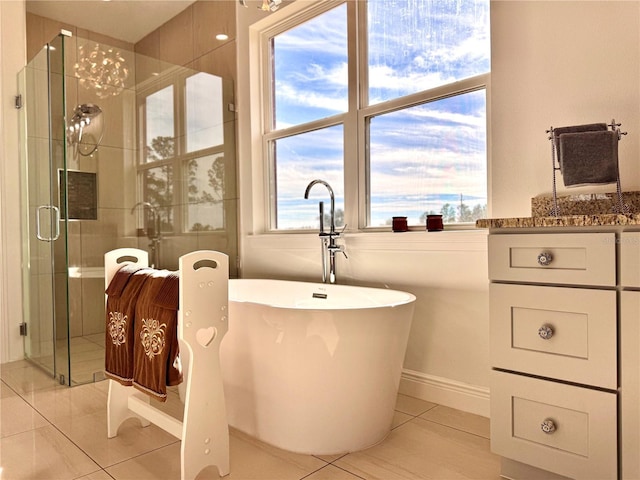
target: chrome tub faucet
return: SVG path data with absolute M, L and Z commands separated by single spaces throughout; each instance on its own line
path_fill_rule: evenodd
M 324 202 L 319 201 L 319 224 L 320 222 L 319 234 L 321 241 L 322 273 L 322 282 L 336 283 L 336 265 L 335 256 L 337 252 L 341 252 L 347 258 L 343 245 L 337 245 L 336 240 L 341 234 L 341 232 L 336 232 L 335 225 L 335 196 L 332 188 L 325 180 L 315 179 L 306 188 L 304 195 L 305 200 L 309 198 L 309 193 L 312 187 L 317 184 L 323 184 L 327 189 L 330 196 L 330 224 L 328 234 L 324 229 Z

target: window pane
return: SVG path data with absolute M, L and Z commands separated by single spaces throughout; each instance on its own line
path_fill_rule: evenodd
M 143 198 L 157 209 L 158 214 L 160 218 L 160 227 L 162 232 L 173 232 L 173 170 L 171 166 L 160 166 L 142 171 L 143 187 Z
M 463 1 L 439 0 L 369 0 L 368 5 L 368 47 L 369 101 L 370 105 L 451 83 L 455 81 L 490 72 L 489 0 L 467 0 Z
M 146 105 L 145 113 L 146 137 L 146 150 L 144 158 L 144 162 L 151 162 L 173 157 L 175 153 L 175 144 L 173 98 L 173 86 L 169 86 L 146 97 L 145 101 Z
M 276 202 L 276 229 L 317 229 L 319 225 L 319 201 L 324 201 L 325 227 L 329 228 L 330 197 L 327 189 L 321 184 L 315 185 L 310 192 L 309 199 L 303 199 L 307 185 L 315 179 L 322 179 L 331 186 L 335 196 L 335 220 L 336 226 L 344 225 L 343 161 L 344 154 L 343 143 L 343 127 L 339 125 L 315 131 L 280 139 L 275 142 Z
M 273 71 L 274 79 L 273 88 L 275 128 L 280 129 L 346 112 L 348 107 L 347 88 L 348 79 L 347 70 L 347 37 L 346 4 L 343 4 L 273 38 Z
M 224 158 L 222 154 L 217 154 L 199 158 L 189 161 L 187 165 L 187 188 L 188 196 L 187 219 L 187 230 L 192 232 L 224 229 Z
M 191 152 L 223 144 L 222 78 L 206 73 L 199 73 L 187 78 L 186 83 L 186 151 Z
M 371 118 L 369 125 L 370 144 L 369 167 L 370 177 L 369 226 L 390 225 L 392 216 L 407 216 L 410 225 L 424 225 L 424 216 L 428 213 L 443 214 L 445 223 L 470 222 L 485 215 L 487 199 L 486 175 L 486 99 L 485 90 L 479 90 Z

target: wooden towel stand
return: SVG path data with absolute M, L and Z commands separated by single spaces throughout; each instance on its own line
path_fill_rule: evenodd
M 221 477 L 229 474 L 229 435 L 219 356 L 220 344 L 228 329 L 228 256 L 222 253 L 213 251 L 195 251 L 179 258 L 179 291 L 178 336 L 184 380 L 180 391 L 184 404 L 184 414 L 182 422 L 151 405 L 149 397 L 134 388 L 109 380 L 107 417 L 108 438 L 115 438 L 120 425 L 128 418 L 139 418 L 144 426 L 153 423 L 181 440 L 181 480 L 193 480 L 206 466 L 216 466 Z M 123 263 L 131 263 L 145 268 L 148 264 L 148 253 L 142 249 L 122 248 L 105 253 L 105 288 Z

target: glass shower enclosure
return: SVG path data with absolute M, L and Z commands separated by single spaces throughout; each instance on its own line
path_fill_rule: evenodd
M 61 381 L 64 385 L 70 383 L 69 330 L 69 291 L 67 277 L 67 222 L 62 221 L 61 212 L 65 211 L 66 198 L 59 190 L 58 171 L 63 178 L 67 168 L 64 119 L 65 115 L 64 64 L 65 36 L 60 35 L 47 44 L 19 75 L 20 96 L 23 106 L 20 110 L 22 186 L 22 219 L 29 219 L 22 224 L 23 254 L 23 312 L 22 333 L 25 337 L 25 355 Z
M 21 140 L 23 324 L 25 357 L 67 386 L 103 379 L 105 334 L 103 254 L 115 248 L 134 247 L 147 250 L 156 268 L 177 269 L 178 257 L 193 250 L 210 249 L 226 253 L 233 259 L 237 254 L 235 123 L 232 82 L 207 73 L 172 64 L 87 39 L 61 34 L 44 46 L 19 75 Z M 231 262 L 230 276 L 236 274 L 235 262 Z

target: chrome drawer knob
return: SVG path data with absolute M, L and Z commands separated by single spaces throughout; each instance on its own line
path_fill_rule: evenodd
M 539 337 L 545 340 L 547 340 L 553 337 L 554 333 L 553 327 L 550 325 L 544 324 L 546 325 L 543 325 L 539 328 L 538 333 Z
M 557 429 L 553 420 L 548 418 L 544 420 L 541 424 L 541 428 L 544 433 L 549 434 L 551 434 Z
M 538 255 L 537 260 L 538 264 L 542 266 L 546 266 L 550 265 L 553 260 L 553 255 L 549 252 L 543 252 L 539 254 Z

